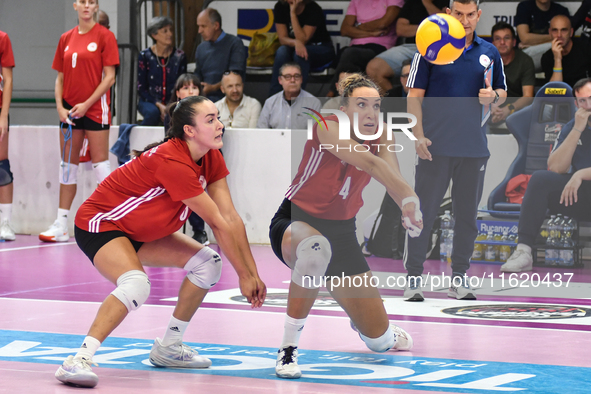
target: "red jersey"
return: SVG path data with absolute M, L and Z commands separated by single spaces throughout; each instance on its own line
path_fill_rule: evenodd
M 12 49 L 11 42 L 8 36 L 5 32 L 0 31 L 0 109 L 2 106 L 3 78 L 1 71 L 1 67 L 10 68 L 15 66 L 14 56 Z
M 304 150 L 303 157 L 295 177 L 285 197 L 312 216 L 323 219 L 336 220 L 346 220 L 354 218 L 363 204 L 362 192 L 372 177 L 364 171 L 341 160 L 326 149 L 319 151 L 320 142 L 317 133 L 317 123 L 313 128 L 313 139 L 307 141 Z M 326 118 L 325 120 L 338 121 L 337 117 L 333 115 Z M 376 147 L 370 145 L 373 155 L 377 151 Z
M 78 34 L 78 26 L 63 34 L 60 39 L 55 55 L 52 67 L 55 70 L 64 74 L 63 83 L 63 99 L 72 106 L 87 100 L 94 92 L 103 79 L 103 67 L 119 65 L 119 56 L 117 42 L 113 33 L 97 23 L 87 34 Z M 85 116 L 94 121 L 103 125 L 110 124 L 110 94 L 106 91 L 88 110 Z
M 92 233 L 119 230 L 127 234 L 132 239 L 142 242 L 150 242 L 171 234 L 178 230 L 188 218 L 191 210 L 181 201 L 204 193 L 206 186 L 226 177 L 229 173 L 219 150 L 210 150 L 200 161 L 199 165 L 192 160 L 186 141 L 174 138 L 145 152 L 139 157 L 118 168 L 107 177 L 77 211 L 75 222 L 77 227 Z

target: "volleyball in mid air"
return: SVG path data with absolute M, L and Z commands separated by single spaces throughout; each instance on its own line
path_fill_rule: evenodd
M 444 65 L 452 62 L 459 58 L 463 51 L 465 46 L 466 38 L 465 30 L 460 21 L 450 15 L 442 13 L 430 15 L 419 26 L 416 35 L 416 43 L 419 53 L 428 61 L 437 65 Z

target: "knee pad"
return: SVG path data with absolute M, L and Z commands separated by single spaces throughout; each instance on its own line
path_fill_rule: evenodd
M 296 260 L 292 274 L 292 281 L 303 288 L 310 289 L 315 289 L 319 288 L 322 282 L 322 277 L 325 273 L 330 262 L 332 254 L 330 243 L 324 236 L 319 235 L 315 235 L 302 240 L 299 244 L 296 250 Z
M 60 184 L 67 185 L 77 185 L 77 179 L 78 165 L 66 163 L 62 161 L 60 164 L 59 175 L 59 180 Z
M 388 327 L 387 331 L 381 336 L 377 338 L 371 338 L 367 337 L 360 333 L 359 334 L 361 338 L 369 349 L 375 352 L 385 352 L 390 349 L 394 346 L 396 342 L 396 338 L 394 333 L 390 327 Z
M 187 272 L 187 278 L 196 286 L 203 289 L 209 289 L 215 285 L 219 280 L 221 276 L 222 266 L 221 256 L 212 249 L 208 247 L 203 247 L 198 253 L 191 257 L 184 267 Z
M 138 309 L 147 299 L 150 293 L 151 284 L 148 277 L 144 272 L 137 270 L 133 270 L 125 273 L 117 279 L 117 287 L 111 294 L 114 296 L 124 304 L 129 312 Z
M 110 167 L 110 163 L 107 159 L 106 161 L 95 163 L 92 164 L 93 170 L 96 177 L 98 183 L 100 184 L 110 173 L 111 172 Z
M 0 186 L 5 186 L 11 184 L 13 181 L 13 175 L 10 169 L 10 164 L 8 159 L 5 159 L 0 161 Z

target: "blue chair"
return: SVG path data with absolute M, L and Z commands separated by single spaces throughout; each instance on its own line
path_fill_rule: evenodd
M 576 110 L 571 87 L 564 82 L 549 82 L 536 92 L 533 103 L 509 116 L 506 120 L 507 128 L 516 139 L 518 143 L 518 154 L 510 166 L 504 179 L 489 195 L 487 206 L 490 214 L 494 217 L 501 218 L 514 218 L 518 217 L 521 205 L 507 202 L 505 194 L 506 186 L 510 179 L 521 174 L 532 174 L 536 170 L 547 170 L 547 160 L 559 132 L 564 124 L 573 119 Z

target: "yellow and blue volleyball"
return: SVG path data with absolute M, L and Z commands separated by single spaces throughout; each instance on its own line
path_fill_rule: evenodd
M 448 64 L 458 59 L 464 50 L 466 39 L 465 29 L 459 21 L 451 15 L 441 13 L 428 16 L 419 26 L 416 35 L 416 43 L 419 53 L 428 61 L 434 64 L 441 65 Z

